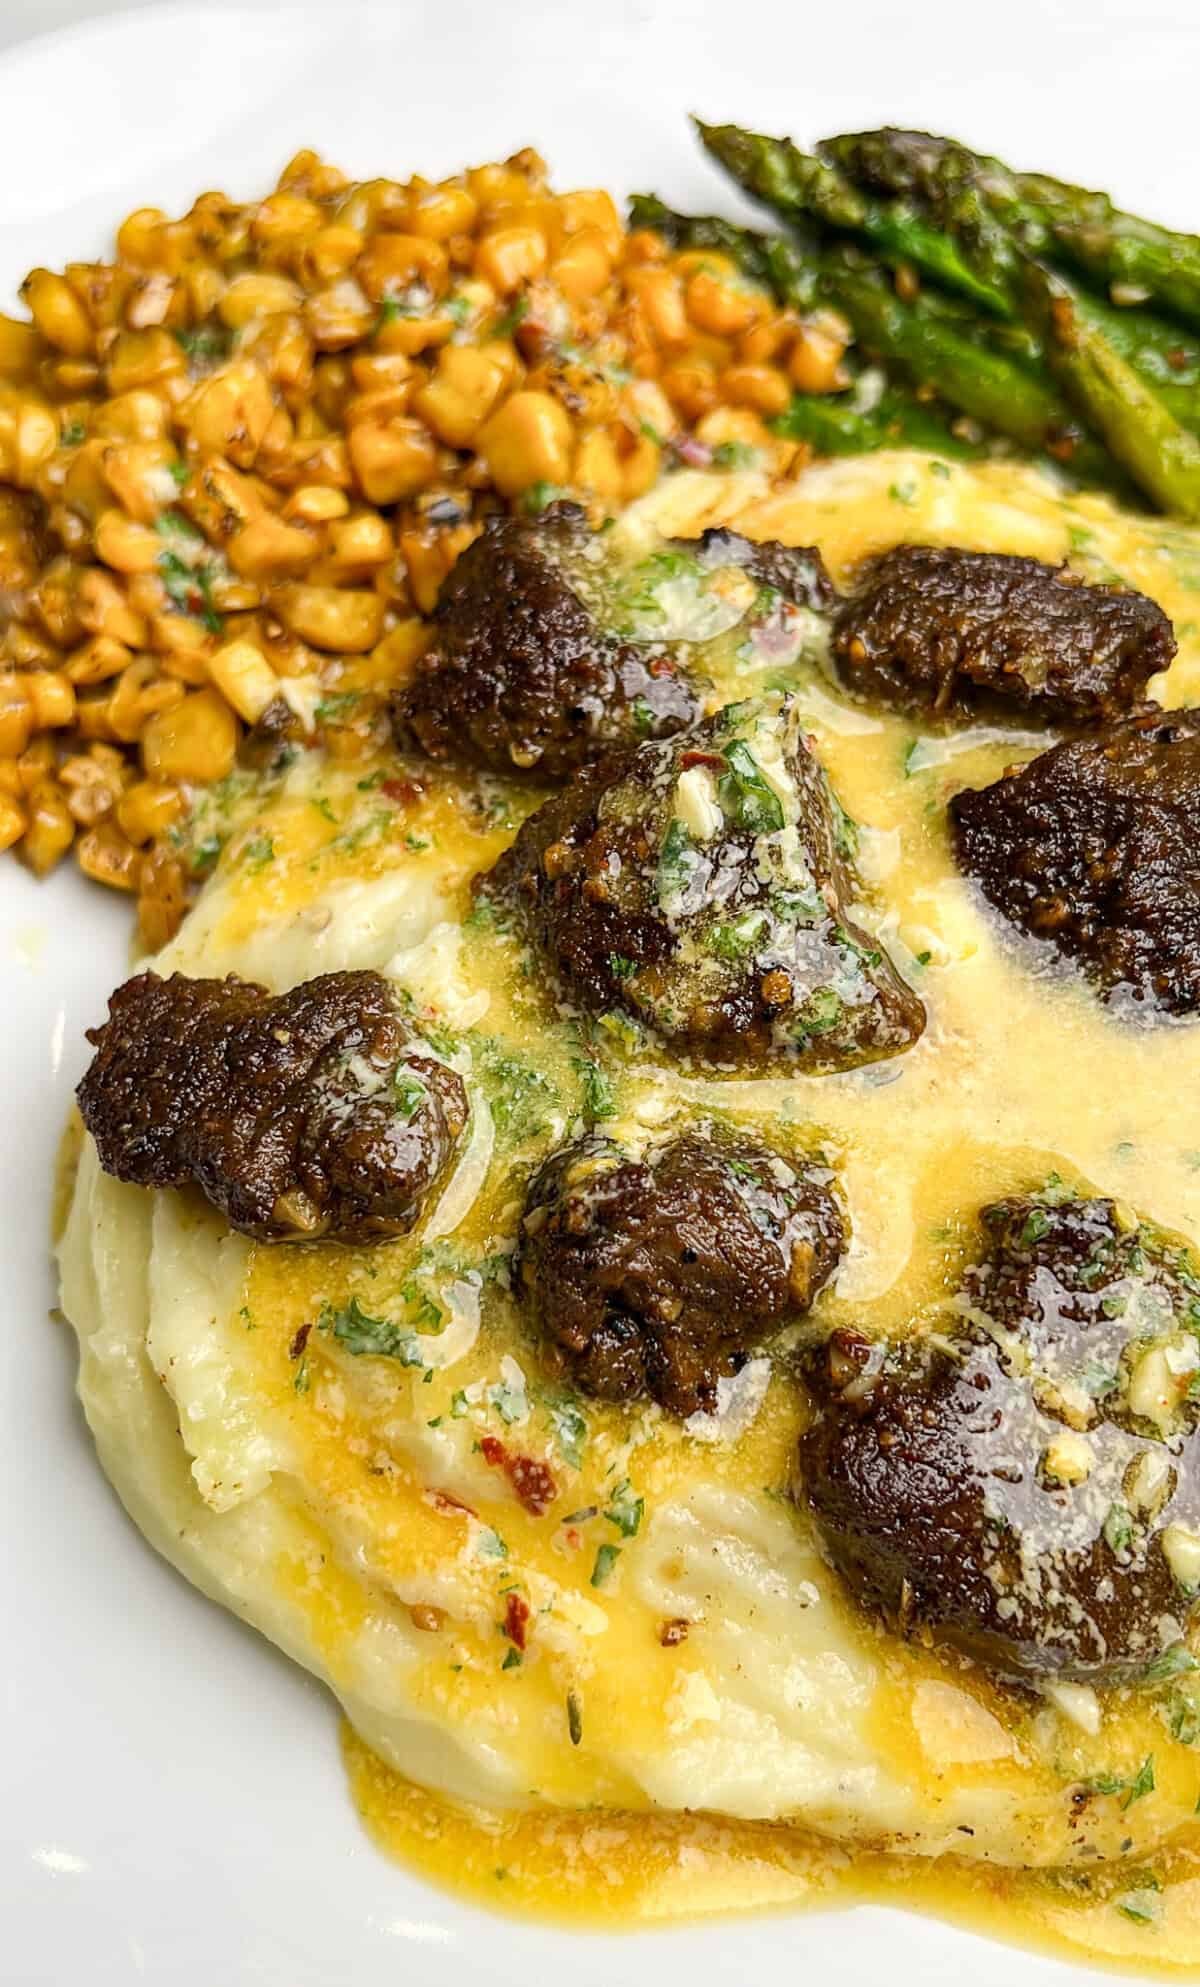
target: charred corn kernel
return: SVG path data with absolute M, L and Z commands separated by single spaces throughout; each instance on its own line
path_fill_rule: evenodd
M 338 578 L 369 577 L 371 569 L 384 564 L 394 556 L 396 548 L 391 529 L 385 519 L 372 512 L 361 512 L 335 523 L 329 528 L 326 564 L 338 570 Z
M 556 205 L 564 235 L 571 236 L 585 229 L 595 229 L 604 239 L 613 260 L 620 252 L 624 238 L 623 226 L 611 196 L 603 189 L 586 189 L 565 193 L 557 199 Z
M 740 364 L 727 368 L 720 377 L 719 386 L 722 398 L 734 405 L 750 407 L 768 416 L 778 416 L 787 406 L 791 398 L 791 390 L 788 379 L 780 369 L 764 364 Z
M 793 318 L 781 314 L 764 318 L 747 329 L 736 341 L 736 362 L 750 364 L 767 364 L 779 358 L 794 337 L 797 326 Z
M 290 496 L 283 509 L 282 516 L 311 525 L 318 525 L 346 515 L 349 509 L 349 501 L 342 491 L 319 485 L 303 485 Z
M 150 442 L 165 435 L 168 423 L 168 411 L 160 395 L 145 389 L 134 389 L 124 394 L 110 398 L 92 412 L 91 419 L 95 436 L 119 440 Z
M 477 202 L 464 187 L 434 185 L 421 187 L 412 191 L 410 207 L 410 226 L 415 235 L 444 243 L 454 235 L 468 233 L 473 228 L 478 212 Z
M 467 448 L 494 407 L 506 383 L 506 365 L 489 347 L 462 346 L 449 346 L 440 352 L 434 377 L 413 396 L 413 409 L 443 442 L 454 448 Z
M 218 307 L 218 314 L 224 324 L 232 329 L 241 329 L 257 319 L 279 313 L 298 310 L 305 300 L 301 286 L 285 276 L 267 271 L 247 271 L 232 278 L 223 292 Z
M 382 424 L 367 420 L 356 425 L 349 435 L 347 444 L 351 468 L 362 492 L 369 502 L 386 506 L 414 495 L 431 482 L 437 466 L 437 449 L 433 436 L 421 422 L 405 416 Z
M 58 421 L 52 409 L 30 396 L 22 396 L 16 411 L 13 453 L 12 479 L 20 488 L 29 489 L 35 487 L 38 471 L 53 455 L 58 445 Z
M 310 234 L 321 226 L 324 216 L 322 208 L 314 201 L 294 192 L 278 191 L 262 201 L 255 212 L 251 224 L 251 238 L 263 244 L 274 245 L 293 237 Z
M 716 368 L 706 358 L 683 354 L 664 370 L 660 377 L 661 386 L 677 414 L 687 421 L 696 421 L 720 403 Z
M 0 757 L 16 759 L 25 749 L 34 730 L 34 716 L 32 703 L 23 680 L 10 676 L 0 679 Z
M 223 778 L 233 769 L 238 739 L 238 724 L 230 707 L 215 690 L 205 689 L 186 694 L 180 702 L 152 717 L 141 735 L 141 751 L 144 770 L 150 778 L 169 783 L 202 784 Z
M 117 823 L 130 842 L 138 847 L 163 834 L 182 811 L 184 799 L 177 788 L 149 779 L 137 781 L 120 796 L 115 809 Z
M 595 228 L 584 228 L 566 240 L 550 264 L 549 275 L 556 288 L 573 303 L 583 303 L 597 296 L 609 281 L 612 271 L 612 258 L 609 245 L 601 231 Z
M 108 691 L 93 691 L 80 696 L 77 702 L 76 729 L 80 739 L 86 742 L 111 742 L 113 735 L 108 719 Z
M 112 749 L 103 745 L 93 747 L 92 753 L 75 755 L 65 761 L 60 770 L 60 782 L 66 794 L 67 806 L 74 821 L 81 826 L 92 826 L 112 813 L 122 788 L 124 763 L 118 754 L 116 768 L 101 755 Z
M 322 351 L 336 351 L 362 340 L 374 327 L 378 317 L 378 307 L 369 300 L 356 280 L 348 276 L 309 296 L 303 310 L 305 323 L 318 349 Z
M 140 859 L 137 851 L 115 824 L 106 822 L 80 836 L 77 851 L 79 867 L 91 878 L 111 888 L 132 891 L 137 889 Z
M 65 665 L 65 673 L 69 681 L 77 687 L 89 687 L 117 676 L 132 661 L 131 647 L 107 635 L 96 635 L 70 654 Z
M 224 455 L 236 466 L 243 469 L 251 467 L 274 411 L 270 389 L 262 373 L 248 360 L 235 360 L 191 393 L 179 409 L 179 419 L 202 454 Z
M 277 599 L 279 612 L 287 627 L 302 640 L 323 651 L 353 654 L 373 647 L 380 637 L 384 605 L 376 593 L 328 586 L 293 583 L 280 589 Z
M 662 451 L 658 444 L 646 434 L 640 434 L 628 454 L 623 457 L 621 464 L 622 495 L 628 502 L 645 493 L 654 483 L 661 467 Z
M 143 525 L 150 525 L 164 506 L 173 503 L 177 494 L 177 484 L 170 467 L 175 455 L 168 443 L 157 442 L 122 442 L 103 447 L 100 458 L 102 473 L 112 493 L 128 516 Z
M 79 577 L 76 595 L 78 620 L 83 629 L 135 647 L 143 645 L 147 631 L 145 619 L 129 605 L 119 585 L 110 574 L 94 566 Z
M 382 425 L 397 416 L 402 416 L 407 412 L 412 389 L 408 382 L 399 382 L 380 387 L 370 392 L 355 395 L 344 403 L 341 417 L 348 432 L 362 421 L 371 421 L 376 425 Z
M 604 500 L 617 500 L 623 493 L 622 466 L 614 438 L 605 430 L 597 428 L 584 433 L 576 449 L 571 475 L 571 484 Z
M 482 237 L 477 246 L 475 265 L 480 275 L 502 296 L 509 295 L 521 285 L 541 275 L 547 266 L 547 239 L 541 228 L 528 223 L 516 223 L 493 229 Z
M 630 266 L 667 261 L 670 257 L 670 248 L 661 236 L 651 229 L 633 230 L 625 239 L 620 251 L 624 263 Z
M 355 274 L 363 292 L 377 304 L 390 297 L 394 299 L 417 284 L 436 299 L 444 292 L 449 262 L 446 251 L 440 242 L 420 235 L 381 233 L 368 241 L 355 267 Z
M 27 825 L 19 850 L 21 858 L 36 876 L 42 877 L 48 874 L 69 850 L 75 838 L 75 823 L 66 804 L 66 796 L 54 780 L 46 779 L 31 789 L 26 802 Z
M 22 778 L 21 767 L 26 754 L 20 760 L 0 760 L 0 793 L 18 802 L 22 801 L 27 790 Z
M 276 514 L 265 512 L 247 523 L 228 543 L 227 557 L 236 574 L 253 581 L 270 581 L 303 573 L 313 562 L 319 550 L 317 534 L 302 525 L 289 522 Z
M 4 638 L 3 649 L 4 656 L 23 669 L 42 669 L 56 667 L 61 657 L 57 645 L 47 640 L 36 630 L 20 623 L 10 623 Z
M 672 431 L 674 424 L 672 407 L 667 397 L 656 382 L 644 379 L 635 381 L 625 388 L 622 397 L 622 408 L 627 417 L 631 417 L 639 432 L 647 434 L 652 441 L 663 442 Z
M 700 267 L 695 268 L 687 281 L 686 304 L 688 317 L 698 329 L 723 337 L 731 337 L 743 332 L 766 311 L 766 300 L 762 293 L 753 291 L 742 284 L 732 266 L 717 258 L 707 258 Z
M 430 631 L 427 622 L 414 616 L 398 622 L 367 655 L 346 665 L 344 673 L 348 687 L 394 687 L 406 681 L 419 657 L 429 647 Z
M 151 717 L 178 704 L 186 692 L 179 681 L 160 672 L 156 657 L 135 658 L 116 681 L 108 700 L 107 711 L 108 726 L 113 736 L 124 743 L 134 744 Z
M 544 392 L 523 390 L 511 395 L 488 421 L 478 439 L 491 476 L 503 495 L 514 495 L 538 482 L 564 484 L 568 473 L 574 436 L 570 418 L 560 402 Z
M 805 393 L 827 393 L 839 391 L 848 383 L 842 364 L 849 336 L 845 321 L 832 312 L 815 313 L 798 327 L 788 360 L 788 373 L 795 386 Z
M 664 346 L 684 345 L 692 335 L 681 282 L 676 273 L 669 268 L 651 266 L 630 271 L 626 278 L 626 292 L 639 302 L 644 320 L 656 342 Z
M 16 777 L 15 785 L 11 789 L 20 797 L 27 794 L 42 780 L 55 773 L 58 761 L 58 748 L 55 740 L 47 734 L 34 737 L 15 763 Z M 11 765 L 15 762 L 1 762 Z
M 367 394 L 396 387 L 412 380 L 414 369 L 408 357 L 399 351 L 372 351 L 355 354 L 349 363 L 350 380 L 359 394 Z
M 138 389 L 157 387 L 168 390 L 175 381 L 183 391 L 186 385 L 186 357 L 177 340 L 163 327 L 142 330 L 131 329 L 121 333 L 105 357 L 108 392 L 119 395 Z
M 162 210 L 148 207 L 131 212 L 117 231 L 117 250 L 121 259 L 137 266 L 153 266 L 160 251 L 161 235 L 168 218 Z
M 349 271 L 363 250 L 366 239 L 360 230 L 340 221 L 321 228 L 306 242 L 301 250 L 298 267 L 303 280 L 311 287 L 320 288 L 330 285 Z
M 44 269 L 36 269 L 26 278 L 22 292 L 38 331 L 47 342 L 58 350 L 76 357 L 90 356 L 94 349 L 94 329 L 83 305 L 63 277 Z
M 143 854 L 139 871 L 138 932 L 141 949 L 150 954 L 155 953 L 172 938 L 179 927 L 187 906 L 187 885 L 183 866 L 179 859 L 163 847 L 152 847 Z
M 756 450 L 768 448 L 773 440 L 759 414 L 752 409 L 720 406 L 704 417 L 695 428 L 696 438 L 708 446 L 719 446 L 725 442 L 738 443 Z
M 265 507 L 262 489 L 253 479 L 218 458 L 199 465 L 178 494 L 179 505 L 212 543 L 220 546 L 253 519 L 263 514 Z
M 34 730 L 49 730 L 68 726 L 73 722 L 76 708 L 76 697 L 74 685 L 68 676 L 59 671 L 38 671 L 30 674 L 26 679 L 25 686 L 32 710 Z
M 26 832 L 29 825 L 29 819 L 25 811 L 16 799 L 6 794 L 0 797 L 0 850 L 5 850 L 17 843 Z
M 15 382 L 22 382 L 31 378 L 44 351 L 44 345 L 36 326 L 0 313 L 0 378 Z
M 210 680 L 242 719 L 251 724 L 255 723 L 279 694 L 279 679 L 261 651 L 249 640 L 236 640 L 222 646 L 209 660 L 208 669 Z
M 95 546 L 98 557 L 111 568 L 124 574 L 145 573 L 156 570 L 165 542 L 156 531 L 135 521 L 120 510 L 111 509 L 104 512 L 97 521 L 95 532 Z

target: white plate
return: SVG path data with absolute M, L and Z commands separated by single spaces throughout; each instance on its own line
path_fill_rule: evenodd
M 445 1898 L 379 1857 L 361 1833 L 342 1779 L 332 1702 L 268 1646 L 194 1593 L 144 1546 L 102 1479 L 76 1407 L 68 1335 L 49 1322 L 48 1185 L 57 1133 L 86 1053 L 82 1035 L 125 965 L 129 906 L 63 872 L 44 887 L 0 863 L 0 948 L 5 988 L 0 1206 L 5 1210 L 7 1312 L 0 1338 L 0 1527 L 8 1713 L 0 1820 L 0 1978 L 16 1987 L 106 1987 L 143 1980 L 185 1987 L 363 1987 L 411 1979 L 426 1987 L 497 1987 L 568 1978 L 574 1987 L 652 1987 L 665 1965 L 696 1987 L 792 1975 L 798 1956 L 831 1987 L 873 1979 L 1007 1987 L 1017 1966 L 1025 1987 L 1102 1977 L 884 1909 L 726 1921 L 614 1941 L 492 1919 Z M 312 143 L 354 173 L 437 173 L 537 144 L 560 184 L 656 189 L 683 206 L 729 202 L 688 136 L 686 109 L 808 135 L 891 120 L 959 132 L 980 146 L 1108 187 L 1131 204 L 1184 223 L 1197 220 L 1194 94 L 1200 27 L 1192 0 L 1162 0 L 1134 27 L 1127 0 L 1064 7 L 1013 0 L 988 12 L 960 4 L 704 5 L 698 0 L 606 0 L 606 5 L 438 0 L 361 13 L 339 0 L 321 10 L 250 11 L 175 7 L 111 18 L 27 45 L 0 67 L 0 305 L 30 266 L 104 252 L 116 221 L 143 203 L 178 212 L 209 185 L 246 197 L 266 188 L 294 149 Z

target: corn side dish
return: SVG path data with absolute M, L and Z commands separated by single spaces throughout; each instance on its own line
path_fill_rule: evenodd
M 444 181 L 351 180 L 308 150 L 295 156 L 268 198 L 243 204 L 206 192 L 179 221 L 147 207 L 119 227 L 114 261 L 32 271 L 21 288 L 29 321 L 0 316 L 0 843 L 43 877 L 72 850 L 87 876 L 137 895 L 141 943 L 156 950 L 176 929 L 198 875 L 179 829 L 197 793 L 260 748 L 315 746 L 348 760 L 379 745 L 387 696 L 419 657 L 442 579 L 490 512 L 512 505 L 534 511 L 564 492 L 611 510 L 645 493 L 666 465 L 795 467 L 805 450 L 769 430 L 794 393 L 842 388 L 848 328 L 833 312 L 789 313 L 714 251 L 673 252 L 656 233 L 625 229 L 607 192 L 551 193 L 542 159 L 527 150 Z

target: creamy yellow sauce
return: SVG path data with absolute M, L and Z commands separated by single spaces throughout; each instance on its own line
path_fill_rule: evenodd
M 928 1913 L 992 1937 L 1141 1976 L 1192 1976 L 1200 1966 L 1200 1843 L 1178 1846 L 1156 1863 L 1157 1892 L 1138 1884 L 1146 1873 L 1127 1867 L 1091 1878 L 1089 1890 L 1054 1872 L 1030 1875 L 945 1857 L 934 1861 L 840 1848 L 794 1825 L 744 1822 L 708 1815 L 566 1813 L 543 1809 L 512 1815 L 467 1808 L 433 1795 L 384 1765 L 347 1725 L 343 1732 L 343 1751 L 353 1796 L 377 1846 L 432 1882 L 486 1908 L 597 1931 L 617 1932 L 750 1911 L 825 1910 L 870 1904 Z M 1152 1906 L 1160 1914 L 1152 1927 L 1142 1914 Z
M 904 1057 L 840 1076 L 761 1080 L 683 1075 L 640 1040 L 580 1033 L 512 937 L 471 912 L 470 880 L 506 847 L 532 797 L 489 790 L 480 798 L 440 775 L 388 811 L 372 785 L 395 766 L 317 771 L 276 797 L 239 801 L 219 867 L 225 890 L 209 936 L 215 957 L 240 957 L 267 929 L 321 933 L 328 892 L 375 888 L 392 876 L 441 892 L 448 941 L 405 968 L 416 1011 L 469 1073 L 476 1105 L 472 1192 L 448 1232 L 354 1252 L 320 1245 L 248 1249 L 228 1372 L 289 1449 L 294 1544 L 275 1563 L 278 1591 L 301 1617 L 335 1687 L 352 1691 L 371 1587 L 401 1597 L 419 1631 L 404 1686 L 419 1715 L 501 1751 L 516 1779 L 494 1811 L 460 1805 L 410 1783 L 348 1735 L 349 1778 L 372 1835 L 407 1864 L 492 1906 L 617 1927 L 708 1912 L 877 1898 L 1143 1970 L 1200 1966 L 1200 1748 L 1175 1741 L 1151 1692 L 1106 1692 L 1092 1728 L 950 1656 L 884 1635 L 858 1615 L 815 1561 L 812 1575 L 838 1635 L 836 1663 L 865 1681 L 855 1723 L 872 1763 L 909 1798 L 910 1813 L 883 1807 L 872 1839 L 850 1826 L 831 1793 L 799 1824 L 668 1813 L 626 1761 L 692 1745 L 705 1729 L 714 1623 L 700 1607 L 685 1637 L 664 1645 L 662 1593 L 673 1571 L 635 1577 L 631 1506 L 643 1541 L 660 1514 L 701 1491 L 729 1493 L 809 1551 L 806 1519 L 790 1501 L 805 1400 L 783 1360 L 764 1376 L 762 1397 L 719 1441 L 704 1441 L 656 1411 L 556 1401 L 495 1265 L 512 1245 L 528 1170 L 581 1119 L 591 1065 L 600 1070 L 613 1130 L 634 1139 L 678 1116 L 721 1109 L 778 1141 L 827 1154 L 844 1190 L 854 1241 L 817 1319 L 892 1334 L 932 1328 L 971 1250 L 978 1207 L 1057 1172 L 1122 1200 L 1193 1242 L 1200 1240 L 1200 1025 L 1137 1026 L 1102 1004 L 1082 980 L 1000 929 L 955 869 L 946 832 L 946 799 L 1040 748 L 1032 732 L 941 734 L 851 705 L 811 663 L 795 679 L 833 787 L 862 829 L 863 923 L 876 930 L 929 1009 L 927 1033 Z M 1069 559 L 1085 577 L 1120 577 L 1157 598 L 1176 623 L 1181 655 L 1156 690 L 1170 704 L 1200 699 L 1200 533 L 1128 516 L 1016 466 L 963 467 L 895 454 L 819 467 L 774 493 L 743 477 L 678 476 L 638 509 L 668 533 L 732 521 L 752 536 L 818 545 L 839 580 L 866 554 L 905 539 Z M 412 1329 L 414 1364 L 347 1356 L 321 1322 L 351 1303 Z M 523 1509 L 484 1450 L 485 1437 L 544 1463 L 556 1480 L 549 1512 Z M 1101 1774 L 1129 1781 L 1152 1754 L 1155 1786 L 1128 1806 L 1101 1795 L 1078 1823 L 1068 1790 Z M 970 1798 L 989 1816 L 990 1839 L 947 1855 Z M 731 664 L 718 686 L 722 701 L 755 694 L 763 682 Z M 528 1608 L 524 1650 L 512 1636 L 511 1595 Z

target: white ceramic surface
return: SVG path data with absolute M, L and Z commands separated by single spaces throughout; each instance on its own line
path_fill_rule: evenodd
M 1099 1977 L 884 1909 L 721 1922 L 613 1940 L 490 1919 L 431 1890 L 380 1858 L 361 1833 L 342 1781 L 332 1703 L 270 1648 L 195 1594 L 145 1547 L 101 1477 L 74 1401 L 69 1336 L 54 1324 L 46 1238 L 52 1153 L 91 1022 L 124 966 L 129 906 L 63 872 L 45 887 L 0 861 L 1 1092 L 0 1189 L 6 1269 L 0 1343 L 0 1549 L 5 1731 L 0 1759 L 0 1980 L 12 1987 L 108 1987 L 145 1980 L 175 1987 L 498 1987 L 569 1978 L 573 1987 L 651 1987 L 666 1968 L 695 1987 L 816 1973 L 826 1987 L 877 1979 L 935 1987 L 971 1976 L 975 1987 L 1046 1987 Z M 610 0 L 607 7 L 435 0 L 364 12 L 335 0 L 321 10 L 163 7 L 100 21 L 19 47 L 0 63 L 0 308 L 29 266 L 103 251 L 118 218 L 142 203 L 181 211 L 202 187 L 264 191 L 293 149 L 312 143 L 355 173 L 440 172 L 535 142 L 562 184 L 656 189 L 685 207 L 722 200 L 720 185 L 689 139 L 686 109 L 810 135 L 891 120 L 960 132 L 984 148 L 1109 186 L 1130 203 L 1184 222 L 1198 219 L 1194 94 L 1200 27 L 1193 1 L 1114 0 L 1078 5 L 827 5 Z

